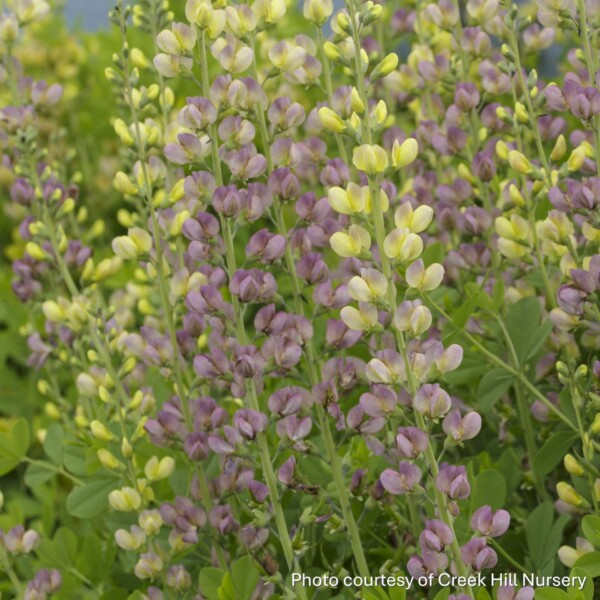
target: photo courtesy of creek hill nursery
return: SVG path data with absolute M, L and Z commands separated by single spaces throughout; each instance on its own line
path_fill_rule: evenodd
M 540 0 L 515 4 L 505 0 L 303 0 L 114 0 L 106 29 L 88 33 L 67 27 L 62 0 L 0 0 L 0 592 L 3 600 L 420 600 L 598 600 L 600 586 L 600 0 Z

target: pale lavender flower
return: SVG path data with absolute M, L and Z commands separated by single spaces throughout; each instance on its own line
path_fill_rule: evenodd
M 419 483 L 422 475 L 420 469 L 414 464 L 407 462 L 401 462 L 397 470 L 387 469 L 380 475 L 380 480 L 384 488 L 390 493 L 394 495 L 399 495 L 412 492 Z
M 443 431 L 456 442 L 460 442 L 474 438 L 478 434 L 481 429 L 482 421 L 481 417 L 478 412 L 472 411 L 468 412 L 462 417 L 459 410 L 455 409 L 447 414 L 442 423 Z
M 490 506 L 483 506 L 476 510 L 473 514 L 470 521 L 471 527 L 475 532 L 479 532 L 481 535 L 491 537 L 498 537 L 502 535 L 507 531 L 510 524 L 510 514 L 505 510 L 500 509 L 493 512 Z

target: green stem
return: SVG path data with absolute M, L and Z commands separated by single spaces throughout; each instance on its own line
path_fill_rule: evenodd
M 520 420 L 523 428 L 528 459 L 530 467 L 533 465 L 533 459 L 537 451 L 531 413 L 528 405 L 522 392 L 522 384 L 518 379 L 514 386 Z M 515 369 L 521 372 L 521 365 L 512 340 L 501 317 L 498 315 L 496 318 L 507 344 L 513 365 Z M 539 498 L 543 499 L 547 497 L 547 493 L 542 480 L 536 473 L 532 471 L 535 484 Z
M 331 73 L 331 65 L 329 60 L 324 51 L 324 39 L 321 27 L 316 26 L 317 38 L 317 44 L 321 54 L 321 62 L 323 66 L 323 78 L 330 107 L 333 107 L 333 87 Z M 348 156 L 342 135 L 336 132 L 334 135 L 340 154 L 340 156 L 347 165 L 348 163 Z
M 471 334 L 462 328 L 455 326 L 458 332 L 464 337 L 492 362 L 518 378 L 525 387 L 556 416 L 573 430 L 577 431 L 576 427 L 570 419 L 544 396 L 529 380 L 523 373 L 515 369 L 491 352 Z M 444 310 L 444 309 L 429 296 L 423 300 L 427 300 L 449 323 L 453 324 L 453 320 Z
M 4 568 L 5 571 L 13 586 L 16 593 L 16 598 L 19 599 L 23 597 L 23 585 L 20 580 L 12 566 L 11 562 L 5 550 L 0 545 L 0 563 Z

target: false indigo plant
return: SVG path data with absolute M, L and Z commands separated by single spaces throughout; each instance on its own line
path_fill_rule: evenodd
M 26 394 L 0 406 L 5 418 L 0 424 L 0 509 L 0 585 L 9 598 L 240 598 L 495 598 L 499 600 L 592 597 L 600 547 L 599 394 L 600 290 L 600 8 L 594 0 L 520 6 L 499 0 L 390 3 L 264 0 L 238 4 L 205 0 L 115 2 L 108 56 L 93 39 L 75 45 L 46 0 L 8 0 L 0 4 L 0 131 L 2 203 L 15 232 L 2 250 L 12 261 L 11 289 L 0 313 L 14 345 L 17 332 L 27 339 L 26 364 L 8 349 L 0 367 Z M 30 48 L 44 47 L 52 31 L 76 47 L 41 69 Z M 104 81 L 85 73 L 93 53 L 103 59 Z M 93 122 L 107 105 L 110 130 Z M 92 104 L 81 104 L 78 86 L 88 86 Z M 558 53 L 565 57 L 550 69 L 543 60 Z

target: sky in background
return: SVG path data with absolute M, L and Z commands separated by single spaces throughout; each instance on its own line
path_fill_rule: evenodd
M 108 13 L 113 5 L 113 0 L 66 0 L 66 5 L 65 9 L 68 20 L 72 23 L 81 24 L 86 30 L 93 30 L 108 26 Z

